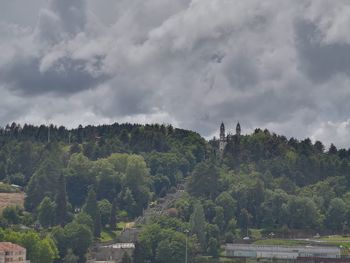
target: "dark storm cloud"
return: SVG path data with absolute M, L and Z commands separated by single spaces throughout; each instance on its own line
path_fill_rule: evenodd
M 36 24 L 22 24 L 30 19 L 0 19 L 0 92 L 7 95 L 0 99 L 0 111 L 13 118 L 22 122 L 28 121 L 37 123 L 50 121 L 71 126 L 82 124 L 119 121 L 138 122 L 163 122 L 198 131 L 206 137 L 216 134 L 220 122 L 224 120 L 231 129 L 240 120 L 244 131 L 251 131 L 258 126 L 291 136 L 302 138 L 307 136 L 350 147 L 349 130 L 350 38 L 347 31 L 350 25 L 350 6 L 347 0 L 298 0 L 294 1 L 228 0 L 120 0 L 50 0 L 44 5 L 41 0 L 32 0 L 41 8 L 37 13 L 38 19 Z M 15 1 L 20 9 L 29 4 Z M 17 110 L 15 104 L 22 104 L 26 106 Z
M 333 44 L 322 43 L 322 33 L 313 22 L 305 20 L 301 20 L 296 23 L 296 35 L 297 47 L 301 63 L 300 67 L 306 71 L 308 76 L 316 83 L 326 81 L 334 75 L 343 73 L 349 75 L 350 73 L 350 44 L 344 43 L 331 43 Z
M 87 61 L 81 60 L 74 60 L 70 58 L 61 58 L 55 61 L 53 65 L 49 69 L 44 72 L 40 72 L 40 58 L 31 58 L 26 60 L 15 60 L 13 64 L 7 65 L 0 74 L 0 77 L 6 87 L 25 94 L 29 96 L 50 92 L 63 95 L 69 93 L 69 94 L 77 92 L 81 90 L 92 88 L 108 77 L 105 76 L 93 77 L 86 69 L 86 65 Z
M 79 48 L 70 46 L 84 44 L 79 42 L 78 34 L 83 32 L 87 23 L 87 12 L 85 0 L 49 0 L 48 9 L 41 9 L 38 21 L 32 35 L 22 38 L 23 44 L 17 42 L 14 50 L 14 54 L 4 66 L 0 68 L 0 78 L 4 86 L 15 91 L 29 96 L 33 96 L 44 93 L 55 93 L 59 95 L 63 95 L 72 94 L 79 91 L 96 87 L 100 83 L 108 79 L 107 74 L 101 70 L 103 63 L 104 56 L 99 54 L 90 54 L 88 58 L 75 58 L 74 53 Z M 31 46 L 32 50 L 28 49 L 25 45 Z

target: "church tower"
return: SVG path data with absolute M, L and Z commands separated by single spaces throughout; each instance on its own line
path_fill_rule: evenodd
M 220 128 L 220 140 L 224 140 L 226 136 L 225 135 L 225 127 L 223 122 L 222 121 Z
M 227 139 L 225 135 L 225 127 L 223 122 L 222 121 L 220 128 L 220 136 L 219 145 L 219 149 L 221 156 L 222 156 L 225 149 L 227 143 Z
M 238 138 L 241 134 L 241 127 L 239 122 L 238 121 L 236 128 L 236 135 Z

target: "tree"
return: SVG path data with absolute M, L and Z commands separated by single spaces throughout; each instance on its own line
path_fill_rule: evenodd
M 194 206 L 194 210 L 190 218 L 190 223 L 191 233 L 196 235 L 198 239 L 202 249 L 205 251 L 206 247 L 205 228 L 206 221 L 205 223 L 205 218 L 204 214 L 203 207 L 200 203 L 201 202 L 196 202 Z
M 88 226 L 92 233 L 93 233 L 94 227 L 94 222 L 90 215 L 84 212 L 81 212 L 75 216 L 73 223 L 74 221 L 75 223 Z
M 213 223 L 217 225 L 221 232 L 223 231 L 225 227 L 225 223 L 224 210 L 221 206 L 217 206 L 216 208 L 215 206 L 215 216 L 213 220 Z
M 88 226 L 79 224 L 75 222 L 74 222 L 67 224 L 64 229 L 65 236 L 68 243 L 67 246 L 73 250 L 74 254 L 78 256 L 79 257 L 79 261 L 77 262 L 85 262 L 85 255 L 88 249 L 92 243 L 93 241 L 93 236 Z
M 233 218 L 236 211 L 237 206 L 236 202 L 228 192 L 223 192 L 216 198 L 215 203 L 219 206 L 221 206 L 224 210 L 224 217 L 226 222 Z
M 45 228 L 53 226 L 55 221 L 55 206 L 56 206 L 55 202 L 51 201 L 52 200 L 48 197 L 45 197 L 40 204 L 38 210 L 38 216 L 40 224 Z
M 239 223 L 241 228 L 241 230 L 246 230 L 248 233 L 248 229 L 252 216 L 248 211 L 247 209 L 243 208 L 240 213 L 239 219 Z
M 98 205 L 101 216 L 101 222 L 102 226 L 107 226 L 105 225 L 109 223 L 109 221 L 111 213 L 112 206 L 110 202 L 106 199 L 102 199 L 104 200 L 98 201 Z
M 69 160 L 67 169 L 66 174 L 67 189 L 68 199 L 71 204 L 75 207 L 82 207 L 86 199 L 88 191 L 90 185 L 94 185 L 96 180 L 95 176 L 92 172 L 92 163 L 87 157 L 80 153 L 78 154 L 73 154 Z
M 116 220 L 117 206 L 117 201 L 116 197 L 113 201 L 111 210 L 110 214 L 109 223 L 111 229 L 114 230 L 116 229 L 117 219 Z
M 189 179 L 188 188 L 189 192 L 195 196 L 202 197 L 210 198 L 214 198 L 217 192 L 218 188 L 219 171 L 213 163 L 202 162 L 196 166 L 192 174 Z
M 128 212 L 129 216 L 131 216 L 131 217 L 137 214 L 136 209 L 137 209 L 136 207 L 137 205 L 135 200 L 131 191 L 127 186 L 121 193 L 121 198 L 122 208 Z
M 62 226 L 64 226 L 66 222 L 67 218 L 67 200 L 66 185 L 65 178 L 63 174 L 61 174 L 58 181 L 56 199 L 56 207 L 55 211 L 56 219 L 56 223 Z
M 4 209 L 2 213 L 3 218 L 6 219 L 9 224 L 19 224 L 21 221 L 20 212 L 21 212 L 19 207 L 13 206 L 9 206 Z
M 156 251 L 156 258 L 157 262 L 162 263 L 174 263 L 183 262 L 185 257 L 185 245 L 186 243 L 184 234 L 173 231 L 168 231 L 165 235 L 164 239 L 159 242 Z M 191 250 L 191 246 L 189 242 L 189 250 Z
M 64 257 L 64 261 L 62 262 L 67 263 L 77 263 L 79 258 L 80 257 L 78 257 L 75 255 L 74 254 L 72 250 L 73 249 L 69 249 L 66 256 Z
M 60 151 L 54 149 L 50 151 L 50 153 L 42 163 L 31 178 L 28 185 L 26 193 L 27 195 L 25 201 L 25 207 L 28 211 L 32 211 L 37 208 L 40 203 L 45 197 L 49 197 L 54 200 L 57 187 L 58 180 L 60 176 L 62 168 L 62 164 L 60 160 L 61 156 Z
M 317 229 L 321 224 L 323 219 L 319 212 L 315 203 L 310 199 L 306 197 L 293 197 L 288 201 L 287 208 L 287 214 L 288 212 L 287 218 L 289 222 L 289 227 L 296 229 Z
M 208 248 L 207 251 L 209 255 L 215 258 L 217 258 L 219 255 L 219 245 L 218 240 L 213 237 L 212 236 L 209 240 L 208 244 Z
M 44 238 L 39 244 L 39 252 L 38 256 L 35 260 L 31 260 L 31 262 L 36 263 L 51 263 L 55 259 L 58 257 L 58 251 L 53 240 L 50 238 Z
M 95 191 L 91 188 L 88 194 L 85 207 L 84 210 L 92 219 L 94 223 L 94 236 L 96 237 L 100 237 L 101 231 L 101 216 L 97 200 Z
M 131 263 L 132 261 L 132 260 L 128 253 L 126 252 L 124 252 L 121 262 L 122 263 Z
M 61 258 L 64 258 L 66 254 L 67 250 L 68 241 L 63 228 L 61 226 L 57 226 L 53 228 L 51 232 L 51 236 L 54 240 L 58 250 L 60 259 Z
M 345 203 L 342 199 L 338 198 L 333 198 L 335 199 L 332 199 L 329 205 L 329 207 L 326 214 L 326 221 L 327 225 L 331 230 L 335 231 L 339 231 L 343 229 L 344 224 L 346 220 L 347 207 Z
M 135 155 L 131 155 L 128 159 L 126 170 L 125 182 L 125 186 L 129 188 L 136 203 L 135 210 L 135 215 L 141 214 L 143 209 L 147 206 L 149 198 L 150 193 L 149 188 L 149 182 L 150 180 L 149 175 L 149 171 L 147 167 L 146 163 L 142 156 Z

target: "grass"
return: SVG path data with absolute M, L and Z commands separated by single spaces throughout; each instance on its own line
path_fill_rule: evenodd
M 340 247 L 346 248 L 344 251 L 345 254 L 350 255 L 350 237 L 346 237 L 338 235 L 331 235 L 333 236 L 329 236 L 321 237 L 319 240 L 323 242 L 323 244 L 333 245 L 338 246 L 342 246 Z
M 262 238 L 261 229 L 249 229 L 250 234 L 251 238 L 257 240 Z
M 100 241 L 102 242 L 106 242 L 114 240 L 116 238 L 117 234 L 116 232 L 105 229 L 103 231 L 102 229 Z

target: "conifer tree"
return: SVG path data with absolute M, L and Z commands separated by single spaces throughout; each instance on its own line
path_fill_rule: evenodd
M 204 211 L 203 206 L 199 203 L 201 202 L 197 202 L 194 206 L 194 211 L 190 218 L 190 222 L 191 232 L 192 234 L 196 234 L 200 244 L 203 251 L 205 251 L 206 247 L 206 242 L 205 223 L 206 225 Z
M 116 218 L 117 202 L 116 197 L 113 201 L 112 206 L 110 218 L 110 223 L 109 221 L 110 227 L 113 230 L 117 229 L 116 228 L 116 220 L 117 222 Z
M 64 226 L 66 222 L 67 216 L 67 200 L 66 185 L 65 178 L 63 174 L 61 174 L 58 180 L 58 191 L 56 195 L 56 219 L 56 223 L 62 226 Z
M 92 219 L 94 223 L 94 235 L 95 237 L 99 237 L 101 232 L 101 217 L 97 201 L 96 194 L 93 188 L 92 187 L 88 193 L 88 194 L 85 207 L 85 211 Z
M 45 197 L 40 204 L 38 208 L 38 216 L 40 224 L 45 228 L 53 226 L 55 217 L 55 204 L 49 197 Z

